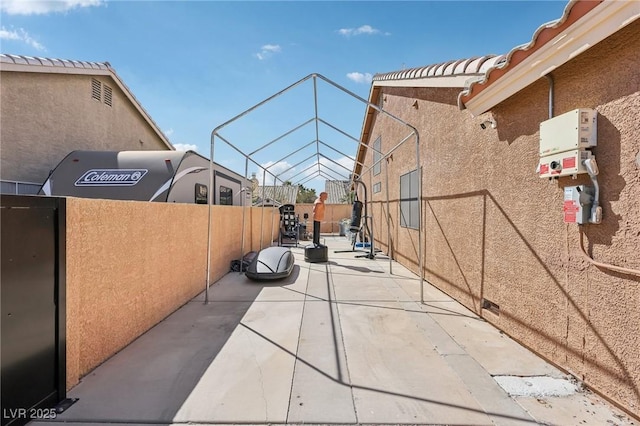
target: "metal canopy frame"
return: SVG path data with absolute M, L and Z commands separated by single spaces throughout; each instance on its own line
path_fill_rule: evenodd
M 273 186 L 277 182 L 284 184 L 282 177 L 315 157 L 315 162 L 287 179 L 291 182 L 292 177 L 303 176 L 292 185 L 302 185 L 318 177 L 330 180 L 337 180 L 336 176 L 349 181 L 353 190 L 357 190 L 356 180 L 363 184 L 361 177 L 367 173 L 371 173 L 374 167 L 384 161 L 385 169 L 388 243 L 391 249 L 389 217 L 388 163 L 387 158 L 408 141 L 414 140 L 416 153 L 416 169 L 419 173 L 418 186 L 418 193 L 422 195 L 422 181 L 420 163 L 420 141 L 417 129 L 408 123 L 318 73 L 312 73 L 262 101 L 215 128 L 211 133 L 210 172 L 210 192 L 213 191 L 213 165 L 215 161 L 215 148 L 216 140 L 222 141 L 245 159 L 245 178 L 249 173 L 249 162 L 262 170 L 262 197 L 264 201 L 264 191 L 267 174 L 273 179 Z M 220 134 L 223 129 L 255 110 L 308 81 L 312 79 L 313 87 L 314 117 L 292 128 L 249 153 L 243 151 Z M 318 79 L 402 125 L 409 130 L 409 134 L 387 152 L 381 152 L 321 118 L 318 113 Z M 315 125 L 315 139 L 294 149 L 285 156 L 265 167 L 255 160 L 254 156 L 286 137 L 312 123 Z M 380 155 L 380 159 L 367 168 L 354 157 L 339 150 L 320 139 L 320 131 L 319 124 L 323 124 L 356 143 L 358 148 L 365 147 Z M 421 301 L 424 301 L 424 288 L 422 221 L 422 204 L 419 196 L 418 211 L 418 249 Z M 210 200 L 208 214 L 207 265 L 205 284 L 205 304 L 209 301 L 209 288 L 211 284 L 211 267 L 212 229 L 211 210 L 212 201 Z M 274 166 L 315 144 L 316 148 L 315 153 L 276 174 L 270 170 Z M 351 170 L 321 152 L 321 148 L 327 148 L 353 161 L 355 168 Z M 245 246 L 246 204 L 243 200 L 241 256 L 244 256 Z M 263 248 L 262 234 L 264 221 L 264 207 L 262 211 L 260 249 Z M 336 170 L 321 162 L 322 158 L 340 168 Z M 353 173 L 358 164 L 363 168 L 359 176 Z M 392 273 L 392 258 L 389 252 L 390 273 Z M 312 174 L 304 174 L 311 170 Z M 273 235 L 273 219 L 271 225 Z M 243 188 L 244 192 L 250 188 Z M 349 174 L 344 174 L 343 169 Z

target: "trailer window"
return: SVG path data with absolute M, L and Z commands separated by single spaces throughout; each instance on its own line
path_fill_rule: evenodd
M 224 186 L 220 186 L 219 193 L 219 204 L 222 205 L 233 205 L 233 193 L 232 189 Z
M 205 185 L 196 182 L 195 187 L 195 203 L 198 204 L 207 204 L 208 202 L 208 187 Z

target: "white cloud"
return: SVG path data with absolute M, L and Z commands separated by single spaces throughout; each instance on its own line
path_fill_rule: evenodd
M 189 151 L 187 150 L 197 151 L 198 149 L 199 148 L 195 145 L 191 144 L 185 144 L 175 143 L 177 144 L 172 144 L 177 151 Z
M 165 131 L 164 132 L 165 136 L 169 137 L 170 136 L 174 133 L 174 130 L 171 128 Z
M 28 34 L 24 29 L 20 28 L 16 30 L 8 30 L 4 27 L 0 27 L 0 39 L 5 40 L 21 41 L 38 50 L 42 51 L 46 50 L 44 46 Z
M 58 0 L 54 1 L 50 0 L 3 0 L 1 4 L 0 9 L 10 15 L 39 15 L 53 13 L 66 12 L 73 9 L 87 7 L 100 6 L 104 4 L 104 0 Z
M 287 180 L 286 176 L 293 176 L 296 172 L 290 163 L 283 161 L 277 163 L 270 161 L 269 162 L 261 164 L 262 168 L 267 169 L 265 180 L 267 185 L 274 185 L 275 180 L 279 186 L 282 182 Z M 256 174 L 256 176 L 261 185 L 263 184 L 263 171 L 261 168 Z M 277 176 L 277 180 L 273 175 Z
M 268 45 L 263 45 L 260 52 L 255 54 L 255 55 L 259 60 L 263 60 L 266 59 L 272 55 L 281 52 L 282 48 L 278 45 L 266 44 Z
M 363 25 L 357 28 L 347 28 L 336 30 L 339 34 L 347 37 L 352 36 L 363 35 L 374 35 L 379 34 L 390 35 L 390 33 L 385 32 L 385 33 L 369 25 Z
M 354 166 L 354 160 L 345 156 L 335 159 L 331 159 L 334 161 L 331 161 L 326 158 L 321 158 L 319 162 L 323 165 L 323 169 L 326 175 L 330 176 L 334 179 L 348 179 L 348 177 L 352 171 Z M 330 172 L 326 173 L 327 168 Z
M 357 83 L 371 83 L 373 78 L 372 74 L 368 73 L 352 72 L 347 74 L 347 78 Z

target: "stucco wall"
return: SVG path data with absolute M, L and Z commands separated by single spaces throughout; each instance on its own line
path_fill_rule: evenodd
M 550 181 L 537 177 L 539 123 L 548 118 L 548 84 L 544 77 L 482 116 L 473 118 L 467 111 L 459 111 L 455 105 L 458 89 L 383 88 L 384 109 L 417 127 L 420 133 L 421 143 L 424 267 L 426 279 L 527 346 L 581 380 L 634 415 L 640 418 L 640 278 L 594 267 L 580 255 L 578 225 L 562 223 L 563 187 L 591 183 L 586 175 Z M 637 159 L 640 152 L 640 39 L 640 22 L 637 21 L 554 71 L 556 115 L 578 108 L 595 108 L 598 112 L 598 146 L 593 150 L 599 165 L 603 224 L 584 226 L 589 252 L 599 261 L 640 270 L 640 166 Z M 418 271 L 417 231 L 399 227 L 399 175 L 415 169 L 415 144 L 407 143 L 388 160 L 389 171 L 391 244 L 394 257 L 414 271 Z M 368 174 L 363 177 L 371 186 L 381 180 L 383 192 L 373 195 L 378 237 L 383 249 L 388 245 L 384 173 L 376 177 Z M 382 116 L 377 117 L 370 141 L 382 135 L 383 151 L 387 151 L 406 135 L 406 130 Z M 491 115 L 497 119 L 497 129 L 482 130 L 479 124 Z M 499 305 L 499 316 L 481 307 L 483 298 Z
M 172 203 L 157 203 L 67 198 L 67 387 L 72 387 L 83 376 L 188 301 L 204 290 L 207 264 L 207 206 Z M 231 206 L 212 206 L 211 283 L 228 273 L 230 260 L 241 258 L 242 208 Z M 264 217 L 260 208 L 246 208 L 245 252 L 260 249 L 260 230 L 265 247 L 271 242 L 270 210 L 265 208 Z
M 3 71 L 1 77 L 0 111 L 1 174 L 2 179 L 43 183 L 53 168 L 68 154 L 74 150 L 163 150 L 167 148 L 155 131 L 142 117 L 125 95 L 110 78 L 103 76 L 92 77 L 113 89 L 112 107 L 91 98 L 91 76 L 81 75 Z
M 321 233 L 339 233 L 339 223 L 341 219 L 347 218 L 351 218 L 352 206 L 351 204 L 325 204 L 325 220 L 321 222 L 321 227 L 320 229 Z M 299 215 L 301 222 L 304 222 L 304 213 L 308 213 L 309 217 L 307 224 L 309 233 L 313 230 L 313 204 L 296 204 L 295 209 L 296 215 Z

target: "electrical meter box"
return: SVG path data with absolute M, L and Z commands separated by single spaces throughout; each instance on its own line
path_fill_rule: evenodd
M 573 150 L 550 155 L 540 158 L 539 168 L 538 170 L 540 178 L 550 178 L 570 175 L 574 175 L 588 172 L 584 165 L 584 160 L 595 157 L 590 151 L 582 150 Z
M 593 202 L 594 188 L 590 186 L 582 185 L 578 186 L 564 187 L 564 202 L 563 206 L 564 222 L 569 223 L 584 224 L 589 223 L 590 214 L 590 210 Z
M 581 108 L 563 114 L 545 121 L 540 124 L 540 141 L 539 154 L 541 157 L 575 149 L 585 149 L 593 147 L 597 145 L 597 112 L 592 109 Z
M 594 156 L 588 149 L 597 146 L 597 113 L 594 109 L 580 108 L 568 112 L 540 123 L 540 142 L 539 151 L 540 159 L 538 169 L 540 178 L 552 178 L 587 173 L 583 161 Z

